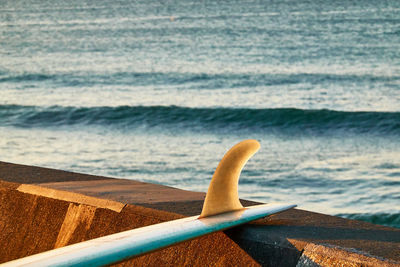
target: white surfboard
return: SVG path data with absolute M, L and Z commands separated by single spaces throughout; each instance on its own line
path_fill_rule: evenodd
M 2 266 L 103 266 L 128 259 L 198 237 L 237 226 L 279 212 L 295 207 L 297 205 L 277 204 L 264 204 L 243 208 L 239 201 L 237 191 L 238 180 L 242 169 L 246 162 L 259 149 L 259 143 L 254 140 L 247 140 L 238 144 L 228 151 L 218 166 L 210 184 L 206 197 L 201 215 L 171 221 L 131 230 L 99 238 L 52 250 L 2 264 Z

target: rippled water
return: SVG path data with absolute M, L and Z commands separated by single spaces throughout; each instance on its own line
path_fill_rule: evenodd
M 241 176 L 240 197 L 264 202 L 279 201 L 297 203 L 300 208 L 388 225 L 400 228 L 400 2 L 396 1 L 171 1 L 18 1 L 2 1 L 0 8 L 0 160 L 159 183 L 191 190 L 206 191 L 213 172 L 226 150 L 242 139 L 254 138 L 260 141 L 262 148 L 247 164 Z

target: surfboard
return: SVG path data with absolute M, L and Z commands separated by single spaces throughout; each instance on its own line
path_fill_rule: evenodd
M 265 204 L 250 207 L 235 211 L 224 213 L 203 218 L 196 216 L 180 219 L 131 230 L 83 242 L 27 257 L 7 263 L 1 266 L 90 266 L 102 266 L 121 261 L 188 240 L 243 224 L 278 212 L 292 208 L 296 205 Z
M 215 232 L 220 231 L 253 221 L 294 207 L 297 205 L 281 204 L 265 204 L 248 207 L 243 207 L 240 203 L 237 190 L 240 173 L 247 160 L 259 149 L 259 143 L 254 140 L 246 140 L 236 145 L 227 152 L 218 166 L 212 178 L 204 203 L 202 213 L 199 215 L 143 227 L 90 240 L 8 262 L 0 266 L 102 266 L 118 262 L 189 240 Z

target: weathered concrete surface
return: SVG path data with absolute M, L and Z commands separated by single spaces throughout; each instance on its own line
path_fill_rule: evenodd
M 375 258 L 370 255 L 364 255 L 357 250 L 326 245 L 318 245 L 310 243 L 306 245 L 297 265 L 298 266 L 365 266 L 396 266 L 396 262 L 388 260 L 380 259 Z
M 39 183 L 52 182 L 71 181 L 94 180 L 109 179 L 113 179 L 105 177 L 90 175 L 69 172 L 65 171 L 39 167 L 3 162 L 0 161 L 0 180 L 18 183 L 30 184 Z
M 79 193 L 84 195 L 104 198 L 121 202 L 140 205 L 145 204 L 149 205 L 157 203 L 170 202 L 172 196 L 175 203 L 176 202 L 199 201 L 202 203 L 205 197 L 205 193 L 187 191 L 165 186 L 141 182 L 122 179 L 102 179 L 104 180 L 86 181 L 71 181 L 47 183 L 34 183 L 37 185 L 54 189 Z
M 61 190 L 127 203 L 120 213 L 101 207 L 95 207 L 68 201 L 27 194 L 17 191 L 19 184 L 0 182 L 0 246 L 7 248 L 0 254 L 0 260 L 3 261 L 64 245 L 154 223 L 190 215 L 200 214 L 204 193 L 197 193 L 166 187 L 131 181 L 69 173 L 55 170 L 32 167 L 29 183 Z M 137 258 L 132 262 L 138 265 L 222 265 L 306 266 L 400 266 L 400 229 L 392 228 L 295 209 L 293 209 L 238 228 L 204 237 Z M 31 167 L 5 163 L 0 163 L 0 179 L 13 180 L 12 175 L 3 173 L 11 170 L 17 176 L 16 181 L 27 181 L 22 177 Z M 244 205 L 251 203 L 244 201 Z
M 76 202 L 90 206 L 104 208 L 119 212 L 122 210 L 125 205 L 123 203 L 111 200 L 92 197 L 72 192 L 67 191 L 63 191 L 45 187 L 29 184 L 21 184 L 17 189 L 19 192 L 46 197 L 54 199 L 64 200 L 70 202 Z
M 315 213 L 298 209 L 294 209 L 274 216 L 269 217 L 236 229 L 227 232 L 228 236 L 234 240 L 251 255 L 263 265 L 276 266 L 281 264 L 294 266 L 295 264 L 287 259 L 306 257 L 323 266 L 342 266 L 343 262 L 348 266 L 381 266 L 389 264 L 400 264 L 400 230 L 382 226 Z M 353 261 L 354 257 L 349 257 L 347 253 L 339 253 L 339 251 L 351 252 L 355 255 L 359 255 L 357 265 Z M 324 247 L 324 250 L 314 250 L 315 246 Z M 270 257 L 264 257 L 267 250 Z M 300 261 L 297 266 L 303 266 Z M 380 264 L 371 264 L 378 261 Z
M 76 201 L 67 201 L 18 191 L 19 184 L 0 181 L 0 248 L 0 262 L 4 262 L 55 248 L 114 233 L 183 217 L 182 215 L 160 211 L 128 204 L 119 212 L 109 209 L 80 203 L 81 201 L 85 203 L 84 196 L 79 196 Z M 118 265 L 122 266 L 198 266 L 202 265 L 213 266 L 260 266 L 257 262 L 222 232 L 213 234 L 175 246 L 136 258 Z

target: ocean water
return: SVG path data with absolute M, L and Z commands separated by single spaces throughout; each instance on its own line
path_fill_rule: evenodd
M 246 165 L 241 176 L 239 190 L 240 197 L 256 201 L 297 203 L 299 208 L 396 227 L 400 227 L 400 1 L 330 1 L 326 0 L 270 1 L 157 1 L 153 0 L 133 1 L 92 1 L 0 0 L 0 160 L 5 161 L 157 183 L 189 190 L 206 191 L 212 175 L 220 159 L 231 146 L 244 139 L 254 138 L 260 141 L 261 149 Z

